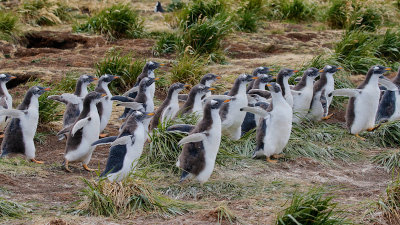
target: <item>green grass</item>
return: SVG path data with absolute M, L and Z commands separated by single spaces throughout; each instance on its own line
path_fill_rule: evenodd
M 348 28 L 348 30 L 354 30 L 358 29 L 370 31 L 375 31 L 382 24 L 383 20 L 381 13 L 376 9 L 372 7 L 364 5 L 364 6 L 360 7 L 360 9 L 352 15 L 350 19 L 351 23 Z
M 246 1 L 242 1 L 242 6 L 238 9 L 237 14 L 237 19 L 236 25 L 238 30 L 246 32 L 256 32 L 258 28 L 258 24 L 260 19 L 261 19 L 263 9 L 264 1 L 262 0 L 244 0 Z
M 91 17 L 87 19 L 85 23 L 78 25 L 74 26 L 73 29 L 76 32 L 87 32 L 100 34 L 106 36 L 109 40 L 113 40 L 121 38 L 138 38 L 144 35 L 144 28 L 142 19 L 134 9 L 127 5 L 117 4 L 107 8 L 103 9 L 103 10 Z
M 186 54 L 181 56 L 177 60 L 172 66 L 169 77 L 171 83 L 179 82 L 194 85 L 198 84 L 200 80 L 207 72 L 205 68 L 206 62 L 201 56 L 195 55 Z
M 373 137 L 374 142 L 383 147 L 389 147 L 396 148 L 400 146 L 400 144 L 398 140 L 400 139 L 400 122 L 398 121 L 394 121 L 396 122 L 391 122 L 383 124 L 377 129 L 372 133 L 369 134 Z
M 327 23 L 331 28 L 338 29 L 342 29 L 346 27 L 347 26 L 350 14 L 346 3 L 349 1 L 345 0 L 332 0 L 329 8 L 326 13 L 326 19 Z
M 221 224 L 226 221 L 227 222 L 231 224 L 234 224 L 237 220 L 237 216 L 227 207 L 229 206 L 224 205 L 220 205 L 214 210 L 217 215 L 217 220 L 218 224 Z
M 286 20 L 295 22 L 299 22 L 312 21 L 316 19 L 316 14 L 317 10 L 316 5 L 309 2 L 305 0 L 285 0 L 281 1 L 273 0 L 268 3 L 266 11 L 266 17 L 270 19 L 279 20 Z
M 382 37 L 381 35 L 381 41 L 379 45 L 375 54 L 377 57 L 381 57 L 388 61 L 393 62 L 395 62 L 400 61 L 400 34 L 399 30 L 394 31 L 389 29 L 388 29 Z
M 13 14 L 15 13 L 7 12 L 3 11 L 5 10 L 0 10 L 0 40 L 3 40 L 10 41 L 14 39 L 15 39 L 16 33 L 18 31 L 17 26 L 18 21 L 18 17 Z
M 112 82 L 109 86 L 113 92 L 118 93 L 118 91 L 124 91 L 131 88 L 135 83 L 137 78 L 140 74 L 145 64 L 145 60 L 140 59 L 132 60 L 132 55 L 131 53 L 123 55 L 118 51 L 113 51 L 110 52 L 100 61 L 95 65 L 96 72 L 95 70 L 96 75 L 100 77 L 105 74 L 110 74 L 120 76 L 120 78 Z
M 23 2 L 22 7 L 18 10 L 22 16 L 23 21 L 32 25 L 37 26 L 49 26 L 58 24 L 62 24 L 64 22 L 71 21 L 72 17 L 71 12 L 72 8 L 63 3 L 56 3 L 46 0 L 27 0 Z
M 388 172 L 399 169 L 400 167 L 400 150 L 398 149 L 384 149 L 376 155 L 372 157 L 372 161 L 382 167 Z
M 173 33 L 164 33 L 158 37 L 157 41 L 153 47 L 153 55 L 158 56 L 166 54 L 175 52 L 177 50 L 179 43 L 180 40 L 177 34 Z
M 166 8 L 166 11 L 171 12 L 180 10 L 186 6 L 186 4 L 180 0 L 172 0 L 171 3 L 168 4 Z
M 226 16 L 227 11 L 227 7 L 223 0 L 205 0 L 207 1 L 199 0 L 194 0 L 181 10 L 177 16 L 179 21 L 180 26 L 185 30 L 192 25 L 197 23 L 197 22 L 205 19 L 206 18 L 211 19 L 215 17 L 222 16 Z
M 314 188 L 305 193 L 301 193 L 297 192 L 293 194 L 293 196 L 288 205 L 282 212 L 278 214 L 276 224 L 279 225 L 286 225 L 313 224 L 317 225 L 330 224 L 330 225 L 337 224 L 350 224 L 342 215 L 341 211 L 337 210 L 337 203 L 333 203 L 334 196 L 328 194 L 324 189 L 320 188 Z
M 4 198 L 0 198 L 0 219 L 8 217 L 11 218 L 20 218 L 25 212 L 25 208 L 19 204 L 15 202 L 6 200 Z
M 387 224 L 399 224 L 400 222 L 400 213 L 399 215 L 400 209 L 400 180 L 398 174 L 396 178 L 395 176 L 392 181 L 388 186 L 386 190 L 386 195 L 385 197 L 381 197 L 377 203 L 378 208 L 382 213 L 383 211 L 383 218 L 386 220 Z

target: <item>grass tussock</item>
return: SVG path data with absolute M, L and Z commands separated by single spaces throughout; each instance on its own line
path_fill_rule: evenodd
M 6 200 L 4 198 L 0 198 L 0 219 L 3 218 L 9 217 L 10 218 L 20 218 L 25 212 L 25 208 L 19 204 L 15 202 Z
M 331 1 L 331 4 L 326 13 L 326 21 L 328 25 L 332 28 L 337 29 L 341 29 L 346 28 L 349 22 L 351 16 L 351 12 L 352 8 L 351 3 L 349 0 L 335 0 Z
M 120 78 L 114 81 L 109 85 L 112 91 L 116 92 L 119 91 L 124 91 L 132 87 L 136 81 L 137 78 L 140 74 L 145 64 L 145 60 L 140 59 L 132 60 L 132 54 L 123 55 L 118 51 L 114 51 L 116 50 L 110 52 L 99 62 L 95 65 L 96 69 L 95 73 L 97 76 L 101 76 L 105 74 L 110 74 L 120 76 Z
M 316 5 L 308 1 L 304 0 L 285 0 L 281 1 L 273 0 L 268 2 L 268 6 L 266 10 L 266 14 L 267 18 L 277 20 L 285 20 L 297 22 L 312 21 L 316 19 Z
M 164 55 L 166 54 L 175 52 L 178 48 L 178 46 L 180 42 L 180 40 L 177 34 L 173 33 L 162 33 L 164 34 L 160 35 L 157 41 L 153 47 L 153 55 L 157 56 Z
M 222 163 L 226 160 L 228 160 L 236 158 L 250 158 L 252 155 L 256 146 L 256 134 L 255 130 L 253 130 L 248 132 L 239 139 L 240 140 L 235 141 L 223 135 L 221 141 L 220 149 L 218 153 L 217 159 L 217 163 Z
M 247 0 L 241 2 L 241 6 L 237 11 L 237 16 L 238 16 L 236 24 L 238 30 L 246 32 L 256 32 L 258 28 L 258 24 L 260 19 L 262 18 L 262 14 L 263 10 L 264 0 Z
M 128 5 L 117 4 L 104 9 L 90 18 L 88 18 L 86 22 L 82 24 L 74 26 L 73 29 L 76 32 L 87 32 L 100 34 L 106 36 L 109 40 L 113 40 L 121 38 L 138 38 L 144 35 L 144 28 L 142 18 L 140 18 L 137 12 Z
M 399 147 L 400 145 L 399 141 L 400 137 L 400 122 L 398 121 L 393 121 L 395 122 L 391 122 L 383 124 L 371 134 L 371 135 L 374 140 L 374 142 L 383 147 Z
M 22 16 L 22 20 L 26 23 L 36 26 L 49 26 L 58 24 L 62 24 L 63 22 L 67 22 L 72 20 L 72 14 L 73 8 L 69 7 L 63 2 L 57 2 L 46 0 L 28 0 L 22 3 L 22 7 L 18 10 Z
M 388 172 L 399 169 L 400 167 L 400 150 L 398 149 L 386 149 L 377 154 L 378 155 L 373 156 L 372 161 L 382 167 Z
M 204 1 L 200 0 L 194 0 L 181 10 L 177 16 L 180 22 L 180 26 L 185 30 L 192 25 L 206 18 L 210 19 L 218 17 L 227 17 L 226 12 L 227 14 L 227 6 L 224 1 L 220 0 L 208 0 Z
M 180 10 L 185 7 L 186 4 L 183 1 L 179 0 L 172 0 L 171 3 L 168 4 L 166 8 L 166 9 L 168 12 L 172 12 Z
M 383 218 L 386 220 L 387 224 L 400 224 L 400 179 L 397 175 L 397 178 L 393 179 L 391 183 L 388 186 L 386 190 L 386 196 L 381 198 L 377 203 L 378 208 L 382 213 L 383 211 Z
M 111 183 L 102 179 L 97 182 L 84 179 L 83 180 L 87 187 L 82 191 L 83 199 L 77 207 L 77 210 L 84 214 L 112 217 L 127 216 L 140 212 L 149 213 L 154 213 L 164 218 L 167 218 L 178 215 L 182 215 L 188 212 L 193 206 L 189 204 L 174 200 L 162 195 L 156 191 L 148 184 L 142 181 L 128 177 L 120 183 Z
M 342 214 L 342 212 L 337 209 L 337 203 L 333 203 L 334 196 L 328 194 L 324 189 L 320 188 L 316 188 L 304 193 L 294 193 L 292 198 L 289 203 L 290 205 L 283 210 L 277 217 L 276 225 L 282 225 L 315 224 L 351 224 L 346 221 Z
M 214 211 L 215 216 L 216 214 L 218 224 L 222 224 L 223 222 L 227 222 L 231 224 L 235 223 L 237 220 L 237 216 L 228 208 L 229 207 L 225 205 L 221 205 L 217 207 L 216 207 Z
M 361 6 L 357 6 L 360 8 L 351 16 L 350 20 L 351 22 L 348 28 L 348 30 L 359 30 L 374 31 L 382 24 L 383 20 L 383 19 L 382 15 L 378 9 L 369 6 L 363 5 Z
M 197 55 L 194 55 L 186 54 L 177 59 L 177 60 L 172 66 L 171 70 L 170 71 L 170 79 L 171 83 L 179 82 L 194 85 L 198 84 L 200 80 L 206 73 L 207 72 L 205 68 L 206 64 L 206 60 L 201 57 Z
M 0 40 L 4 40 L 9 41 L 13 40 L 16 38 L 16 34 L 18 31 L 17 26 L 18 22 L 18 18 L 14 13 L 8 12 L 3 11 L 5 10 L 0 10 Z

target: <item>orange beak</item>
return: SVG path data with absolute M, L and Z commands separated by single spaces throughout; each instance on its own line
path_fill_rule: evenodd
M 187 84 L 185 84 L 184 87 L 191 87 L 191 85 Z
M 268 88 L 269 87 L 273 86 L 271 84 L 267 84 Z
M 253 77 L 250 79 L 254 79 L 255 80 L 259 78 L 257 77 Z
M 156 113 L 151 112 L 153 113 L 149 113 L 146 115 L 151 116 L 152 116 Z
M 217 76 L 216 79 L 221 79 L 222 77 L 221 76 Z
M 15 76 L 11 76 L 10 79 L 14 79 L 18 77 Z
M 120 77 L 118 76 L 114 76 L 114 79 L 118 79 Z
M 101 97 L 104 97 L 108 94 L 102 94 Z
M 385 68 L 386 71 L 390 71 L 392 69 L 390 68 Z
M 98 80 L 98 78 L 97 77 L 93 77 L 93 80 Z
M 232 100 L 228 99 L 223 102 L 225 103 L 230 102 Z
M 322 69 L 318 71 L 321 73 L 325 71 Z
M 158 64 L 161 66 L 165 66 L 167 64 Z
M 43 90 L 47 91 L 51 90 L 51 88 L 46 88 Z
M 268 70 L 270 71 L 274 71 L 276 70 L 272 68 L 270 69 Z
M 217 90 L 214 88 L 209 88 L 208 90 L 212 91 L 213 90 Z
M 157 77 L 153 79 L 155 80 L 155 81 L 160 79 L 161 78 Z
M 300 71 L 299 70 L 295 70 L 292 72 L 296 73 Z
M 340 70 L 344 68 L 343 67 L 339 67 L 336 69 Z

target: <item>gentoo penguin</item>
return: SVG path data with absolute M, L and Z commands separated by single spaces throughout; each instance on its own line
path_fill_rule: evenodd
M 212 87 L 210 86 L 216 81 L 222 78 L 221 77 L 221 76 L 216 75 L 211 73 L 207 73 L 209 74 L 204 75 L 200 81 L 199 83 L 204 85 L 208 87 Z M 185 102 L 186 100 L 187 102 L 188 96 L 187 94 L 179 94 L 178 96 L 179 100 Z M 211 92 L 207 92 L 205 96 L 203 96 L 203 98 L 211 96 Z
M 66 109 L 63 116 L 63 128 L 67 127 L 74 123 L 76 119 L 79 115 L 83 107 L 83 99 L 88 93 L 87 87 L 95 80 L 99 80 L 96 77 L 84 74 L 80 76 L 76 84 L 74 96 L 68 94 L 47 96 L 48 98 L 66 104 Z M 64 134 L 59 137 L 60 140 L 64 138 Z M 75 98 L 75 96 L 79 98 Z
M 292 90 L 293 100 L 293 111 L 294 115 L 293 118 L 293 122 L 297 123 L 301 122 L 302 118 L 303 120 L 309 111 L 313 96 L 313 87 L 315 78 L 319 75 L 319 70 L 316 68 L 308 68 L 303 74 L 302 78 Z
M 157 128 L 158 124 L 161 123 L 161 124 L 175 117 L 177 113 L 179 110 L 179 103 L 178 96 L 179 92 L 183 90 L 185 87 L 189 87 L 191 85 L 187 85 L 180 83 L 174 83 L 174 84 L 170 86 L 167 97 L 166 98 L 161 105 L 156 111 L 154 116 L 150 124 L 150 130 Z
M 91 144 L 98 140 L 100 132 L 100 127 L 101 121 L 96 105 L 101 102 L 102 97 L 107 97 L 107 94 L 96 92 L 89 92 L 84 99 L 83 104 L 83 108 L 79 116 L 76 121 L 71 127 L 67 135 L 67 139 L 64 158 L 65 158 L 65 169 L 70 173 L 69 164 L 71 162 L 81 162 L 85 170 L 90 171 L 94 171 L 87 166 L 90 161 L 93 152 L 95 147 L 91 146 Z
M 348 96 L 350 97 L 348 105 L 346 111 L 346 123 L 349 130 L 351 134 L 355 134 L 359 138 L 359 133 L 365 130 L 372 131 L 376 128 L 375 125 L 375 120 L 378 108 L 380 95 L 380 91 L 378 83 L 380 76 L 390 69 L 386 67 L 377 65 L 370 68 L 363 83 L 362 83 L 355 89 L 341 89 L 335 90 L 328 96 Z
M 333 75 L 339 70 L 343 68 L 331 65 L 326 65 L 320 72 L 320 79 L 315 82 L 313 89 L 313 96 L 309 112 L 310 113 L 306 116 L 310 119 L 315 121 L 319 121 L 323 119 L 329 119 L 332 115 L 328 115 L 330 105 L 332 101 L 332 97 L 327 96 L 334 90 L 334 80 Z
M 255 77 L 259 77 L 261 75 L 267 75 L 270 71 L 274 71 L 273 69 L 266 67 L 258 67 L 253 71 L 252 75 Z M 254 86 L 255 81 L 253 79 L 248 85 L 246 91 L 247 93 L 250 90 L 254 88 L 254 89 L 258 89 L 256 84 L 256 86 Z
M 183 170 L 180 181 L 183 181 L 188 178 L 194 177 L 201 183 L 207 182 L 212 173 L 214 168 L 216 156 L 218 152 L 221 139 L 221 121 L 219 113 L 219 109 L 224 102 L 228 102 L 231 100 L 216 100 L 208 100 L 205 105 L 202 119 L 190 133 L 187 137 L 183 138 L 179 143 L 183 148 L 176 165 Z
M 160 1 L 157 1 L 156 5 L 154 9 L 154 12 L 161 12 L 161 13 L 165 12 L 164 9 L 163 9 Z
M 202 101 L 203 96 L 205 96 L 207 92 L 211 91 L 216 89 L 212 88 L 211 88 L 202 84 L 197 84 L 190 90 L 187 101 L 185 103 L 180 109 L 177 114 L 178 115 L 183 115 L 189 113 L 196 113 L 201 116 L 202 110 L 203 110 Z
M 101 124 L 100 125 L 100 133 L 105 129 L 111 116 L 112 110 L 112 95 L 108 87 L 108 84 L 115 79 L 119 78 L 119 76 L 109 75 L 111 74 L 106 74 L 102 76 L 101 76 L 95 89 L 95 93 L 96 92 L 103 94 L 107 94 L 105 98 L 101 98 L 100 102 L 97 105 L 98 113 L 100 117 Z M 103 137 L 106 135 L 102 134 L 101 136 Z
M 294 70 L 285 68 L 280 70 L 276 78 L 276 81 L 280 86 L 282 94 L 291 107 L 293 107 L 293 97 L 288 81 L 290 77 L 294 75 L 294 73 L 300 72 L 298 70 Z
M 399 92 L 400 84 L 400 68 L 397 75 L 393 80 L 393 82 L 387 79 L 382 76 L 380 78 L 380 83 L 384 86 L 386 90 L 384 91 L 379 104 L 378 109 L 376 120 L 376 123 L 389 122 L 394 121 L 400 119 L 400 90 Z
M 15 109 L 4 109 L 0 111 L 0 116 L 7 116 L 12 118 L 9 124 L 7 125 L 3 141 L 1 146 L 2 152 L 2 157 L 10 153 L 18 153 L 25 154 L 27 159 L 37 163 L 43 163 L 43 162 L 35 160 L 35 151 L 34 138 L 36 131 L 38 123 L 39 115 L 39 103 L 38 98 L 46 91 L 50 90 L 50 88 L 38 87 L 39 86 L 34 86 L 29 89 L 24 98 L 21 104 Z
M 6 86 L 6 83 L 12 79 L 14 79 L 17 77 L 6 74 L 0 74 L 0 110 L 7 109 L 12 109 L 12 96 L 10 95 Z M 9 120 L 8 120 L 6 116 L 1 116 L 0 119 L 0 129 L 3 130 L 4 130 Z M 0 135 L 0 137 L 3 137 L 5 135 Z
M 260 109 L 261 108 L 247 107 L 243 108 L 242 110 L 254 113 L 260 115 L 261 119 L 261 125 L 257 127 L 256 139 L 257 145 L 254 153 L 252 158 L 259 157 L 265 155 L 268 162 L 275 162 L 277 161 L 270 158 L 277 158 L 281 157 L 281 153 L 288 142 L 290 136 L 292 125 L 292 115 L 293 117 L 292 109 L 284 98 L 279 84 L 275 83 L 270 83 L 272 84 L 267 84 L 270 90 L 272 97 L 272 101 L 273 105 L 266 110 Z
M 133 88 L 127 91 L 127 92 L 123 95 L 131 98 L 135 98 L 137 94 L 138 88 L 141 80 L 146 77 L 152 78 L 156 78 L 155 77 L 154 71 L 161 66 L 165 65 L 152 61 L 148 61 L 145 65 L 140 75 L 137 77 L 136 82 Z M 154 97 L 155 91 L 155 83 L 153 83 L 149 88 L 150 92 L 150 96 L 153 100 Z M 130 110 L 129 108 L 126 108 L 124 112 L 120 117 L 120 119 L 122 119 L 126 118 Z
M 224 134 L 229 136 L 231 139 L 236 140 L 240 139 L 242 132 L 241 126 L 245 117 L 246 113 L 241 111 L 240 112 L 240 108 L 248 106 L 248 98 L 246 92 L 246 85 L 252 81 L 259 78 L 251 75 L 243 74 L 236 79 L 234 85 L 230 91 L 227 95 L 235 98 L 227 104 L 224 104 L 220 111 L 222 122 L 222 130 Z
M 265 85 L 273 80 L 273 76 L 265 74 L 264 74 L 257 76 L 259 77 L 254 83 L 252 80 L 253 84 L 253 89 L 249 90 L 247 94 L 255 93 L 259 93 L 259 91 L 264 91 L 265 89 Z M 259 116 L 251 113 L 246 112 L 246 115 L 241 127 L 242 136 L 249 131 L 253 129 L 257 126 L 257 121 L 259 120 Z M 250 96 L 248 102 L 248 106 L 253 107 L 259 100 L 260 102 L 261 98 L 255 98 Z M 266 99 L 262 99 L 262 101 L 266 101 Z M 259 97 L 258 94 L 257 97 Z
M 144 144 L 146 140 L 146 135 L 143 123 L 143 121 L 149 118 L 155 114 L 153 113 L 147 113 L 139 111 L 135 111 L 128 117 L 126 125 L 123 129 L 118 136 L 105 138 L 98 140 L 91 145 L 94 146 L 101 144 L 111 143 L 109 154 L 105 170 L 103 172 L 100 176 L 102 177 L 106 176 L 111 182 L 118 182 L 122 180 L 129 175 L 129 173 L 134 171 L 135 168 L 142 153 Z

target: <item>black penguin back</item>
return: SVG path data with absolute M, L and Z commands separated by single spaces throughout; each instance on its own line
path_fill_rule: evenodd
M 376 120 L 377 123 L 384 122 L 384 121 L 389 119 L 394 113 L 396 109 L 396 98 L 395 91 L 390 91 L 388 90 L 384 92 L 384 93 L 379 104 L 378 109 Z
M 127 151 L 126 145 L 117 145 L 111 147 L 110 150 L 106 166 L 105 170 L 104 170 L 100 176 L 102 177 L 112 173 L 115 173 L 121 170 L 123 166 L 124 159 L 126 155 Z

